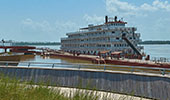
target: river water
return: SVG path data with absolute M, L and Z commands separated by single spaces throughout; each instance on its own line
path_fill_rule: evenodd
M 146 54 L 148 54 L 152 57 L 161 57 L 170 58 L 170 45 L 142 45 L 144 46 L 144 50 Z
M 170 45 L 141 45 L 144 46 L 144 51 L 148 56 L 148 54 L 152 57 L 150 58 L 157 57 L 161 57 L 170 58 Z M 39 56 L 35 56 L 35 58 L 28 59 L 27 61 L 30 62 L 38 62 L 53 63 L 65 63 L 76 62 L 83 63 L 80 61 L 75 60 L 77 61 L 75 61 L 72 59 L 73 60 L 69 59 L 71 60 L 67 59 L 55 58 L 44 57 L 46 58 Z M 37 46 L 35 47 L 42 48 L 40 47 L 46 48 L 44 47 L 48 48 L 55 49 L 60 49 L 60 45 L 56 45 L 58 46 Z

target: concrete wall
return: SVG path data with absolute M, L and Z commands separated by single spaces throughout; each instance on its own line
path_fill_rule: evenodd
M 155 76 L 140 75 L 128 73 L 114 72 L 91 71 L 85 70 L 80 70 L 60 69 L 55 69 L 35 68 L 24 68 L 4 67 L 0 67 L 0 73 L 4 73 L 6 75 L 13 77 L 17 77 L 18 79 L 25 80 L 29 81 L 32 80 L 35 82 L 42 82 L 42 81 L 50 83 L 52 85 L 60 86 L 73 87 L 91 88 L 95 88 L 101 90 L 114 92 L 131 94 L 139 96 L 154 98 L 164 100 L 169 100 L 170 96 L 170 78 L 167 77 Z

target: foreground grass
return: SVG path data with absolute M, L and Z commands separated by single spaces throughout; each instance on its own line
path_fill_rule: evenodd
M 39 85 L 36 85 L 31 82 L 27 83 L 21 82 L 15 79 L 13 79 L 6 77 L 0 75 L 0 100 L 127 100 L 127 99 L 125 96 L 117 98 L 108 98 L 109 95 L 107 94 L 101 97 L 101 94 L 97 94 L 99 93 L 95 91 L 82 90 L 78 89 L 75 91 L 74 92 L 72 91 L 67 90 L 67 93 L 60 90 L 60 88 L 56 88 L 48 86 L 43 84 Z M 129 100 L 134 100 L 132 96 Z M 142 100 L 144 99 L 139 99 Z
M 93 94 L 89 92 L 84 93 L 86 92 L 77 91 L 73 94 L 65 95 L 58 89 L 49 88 L 48 86 L 42 85 L 36 85 L 36 86 L 31 83 L 22 83 L 17 80 L 8 78 L 9 77 L 1 77 L 0 80 L 0 100 L 96 100 L 99 98 Z

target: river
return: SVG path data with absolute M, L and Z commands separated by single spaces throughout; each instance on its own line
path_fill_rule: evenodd
M 161 57 L 170 58 L 170 45 L 141 45 L 144 46 L 144 51 L 148 56 L 148 54 L 152 57 L 150 58 L 157 57 Z M 65 63 L 74 62 L 74 60 L 63 59 L 57 58 L 52 58 L 44 57 L 46 58 L 39 56 L 34 56 L 36 57 L 28 60 L 26 61 L 33 62 L 40 62 L 55 63 Z M 44 47 L 54 49 L 60 49 L 60 45 L 56 45 L 58 46 L 35 46 L 39 48 L 43 47 L 44 49 Z
M 143 45 L 144 47 L 144 51 L 147 55 L 148 54 L 152 57 L 161 57 L 170 58 L 170 45 Z

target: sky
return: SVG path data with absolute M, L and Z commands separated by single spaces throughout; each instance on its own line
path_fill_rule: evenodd
M 111 17 L 117 16 L 124 19 L 124 21 L 128 22 L 127 27 L 137 27 L 137 33 L 141 33 L 141 40 L 170 40 L 170 0 L 0 0 L 0 39 L 10 40 L 17 41 L 34 41 L 32 42 L 41 41 L 45 42 L 47 41 L 60 42 L 61 37 L 66 37 L 66 33 L 71 32 L 78 31 L 79 28 L 85 27 L 89 24 L 96 24 L 96 25 L 104 23 L 104 16 L 107 15 Z

